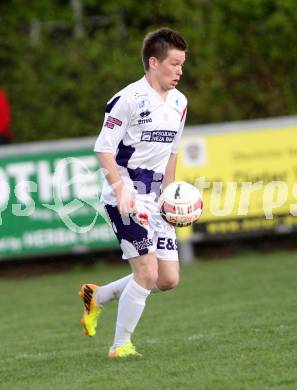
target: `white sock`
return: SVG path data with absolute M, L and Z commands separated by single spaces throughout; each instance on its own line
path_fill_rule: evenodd
M 103 307 L 110 302 L 115 299 L 119 299 L 124 289 L 133 276 L 133 274 L 132 274 L 127 275 L 127 276 L 110 283 L 103 286 L 99 286 L 96 290 L 94 297 L 95 303 L 99 306 Z
M 150 290 L 145 289 L 137 283 L 132 278 L 128 283 L 121 295 L 119 301 L 115 335 L 113 346 L 113 349 L 130 341 L 131 336 L 135 329 L 140 319 L 144 309 L 146 300 L 149 294 L 150 294 Z
M 110 302 L 115 299 L 119 299 L 123 291 L 127 284 L 130 280 L 132 278 L 133 274 L 132 273 L 122 278 L 110 283 L 103 286 L 99 286 L 96 290 L 94 297 L 95 302 L 98 306 L 103 307 Z M 162 290 L 155 286 L 151 289 L 151 293 L 158 293 Z

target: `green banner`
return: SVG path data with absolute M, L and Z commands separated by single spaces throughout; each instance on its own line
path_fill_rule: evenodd
M 31 146 L 11 147 L 0 149 L 0 259 L 7 259 L 17 257 L 58 253 L 86 251 L 91 249 L 117 247 L 117 241 L 109 224 L 103 208 L 99 201 L 99 194 L 102 181 L 102 177 L 95 154 L 92 150 L 92 143 L 86 148 L 85 143 L 78 140 L 76 143 L 37 143 Z

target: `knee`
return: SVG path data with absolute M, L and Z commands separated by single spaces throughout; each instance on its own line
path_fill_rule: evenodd
M 157 286 L 161 291 L 165 291 L 173 289 L 177 287 L 179 283 L 179 276 L 177 275 L 165 278 L 161 279 L 160 277 L 157 281 Z
M 144 287 L 148 289 L 149 289 L 153 288 L 156 284 L 158 279 L 158 272 L 157 268 L 152 266 L 148 264 L 144 265 L 140 266 L 142 267 L 137 267 L 137 270 L 134 270 L 134 277 L 137 282 Z
M 158 278 L 158 274 L 157 270 L 153 269 L 148 267 L 147 269 L 143 269 L 143 271 L 140 276 L 141 278 L 145 283 L 148 287 L 146 288 L 152 288 L 156 285 Z

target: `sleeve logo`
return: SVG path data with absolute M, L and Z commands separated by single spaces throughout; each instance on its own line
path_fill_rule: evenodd
M 104 126 L 108 128 L 113 129 L 115 125 L 120 126 L 122 125 L 122 121 L 114 117 L 110 116 L 108 116 L 104 125 Z

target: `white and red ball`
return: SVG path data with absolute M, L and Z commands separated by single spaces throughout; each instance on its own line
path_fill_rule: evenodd
M 182 227 L 191 225 L 199 219 L 202 213 L 203 207 L 203 201 L 199 190 L 194 186 L 186 182 L 174 182 L 168 185 L 162 193 L 159 199 L 159 207 L 160 213 L 164 220 L 170 224 L 177 227 Z

